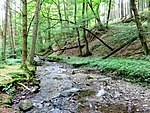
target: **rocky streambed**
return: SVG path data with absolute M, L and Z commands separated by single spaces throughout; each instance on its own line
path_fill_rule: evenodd
M 39 92 L 24 96 L 20 96 L 18 101 L 14 101 L 14 108 L 21 112 L 32 113 L 150 113 L 150 87 L 143 87 L 139 85 L 130 83 L 123 80 L 114 78 L 114 73 L 106 73 L 108 74 L 101 73 L 98 69 L 94 68 L 75 68 L 69 65 L 63 63 L 53 62 L 44 61 L 42 65 L 37 67 L 36 76 L 40 81 L 40 87 Z M 20 107 L 26 107 L 25 108 Z

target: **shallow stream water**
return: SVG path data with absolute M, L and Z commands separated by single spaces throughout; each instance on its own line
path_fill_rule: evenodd
M 36 75 L 37 78 L 41 81 L 40 86 L 39 92 L 34 94 L 27 97 L 29 99 L 33 102 L 33 106 L 34 106 L 32 110 L 25 112 L 28 113 L 126 113 L 137 112 L 149 113 L 149 109 L 148 108 L 150 103 L 148 103 L 148 102 L 150 98 L 148 97 L 150 89 L 145 89 L 145 93 L 141 95 L 145 98 L 146 104 L 143 105 L 147 106 L 141 110 L 146 110 L 144 111 L 140 111 L 140 109 L 136 106 L 141 100 L 136 100 L 133 97 L 135 96 L 134 91 L 132 96 L 130 93 L 130 89 L 132 92 L 135 88 L 139 87 L 131 84 L 132 83 L 125 82 L 121 80 L 115 79 L 115 80 L 108 76 L 104 75 L 103 75 L 96 69 L 77 68 L 73 68 L 72 66 L 64 64 L 65 63 L 52 62 L 44 61 L 44 62 L 41 66 L 37 66 Z M 104 91 L 105 89 L 107 93 L 99 97 L 96 96 L 102 85 L 103 87 L 104 85 Z M 140 88 L 135 91 L 140 91 L 144 89 Z M 130 102 L 133 100 L 129 100 L 132 99 L 136 101 L 134 102 Z

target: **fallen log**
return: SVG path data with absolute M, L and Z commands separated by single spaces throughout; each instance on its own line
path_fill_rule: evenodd
M 115 50 L 107 44 L 101 39 L 93 33 L 88 29 L 87 29 L 83 27 L 79 27 L 85 30 L 91 34 L 97 39 L 104 45 L 109 49 L 112 51 Z
M 133 42 L 137 39 L 139 38 L 137 37 L 134 38 L 128 41 L 116 49 L 111 52 L 111 53 L 101 59 L 105 59 L 109 57 L 123 48 L 127 45 Z
M 59 49 L 52 52 L 62 51 L 62 53 L 66 50 L 77 48 L 79 47 L 77 44 L 76 46 L 70 47 L 64 47 L 63 49 Z M 85 45 L 81 45 L 81 48 L 85 47 L 83 46 Z

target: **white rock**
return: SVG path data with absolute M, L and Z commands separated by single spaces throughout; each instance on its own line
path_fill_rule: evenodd
M 102 96 L 106 94 L 106 91 L 105 91 L 103 86 L 101 86 L 101 91 L 100 89 L 96 95 L 98 97 Z

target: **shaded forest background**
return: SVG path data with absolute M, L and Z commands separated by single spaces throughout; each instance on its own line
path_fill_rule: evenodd
M 33 64 L 33 60 L 35 53 L 39 55 L 48 55 L 54 52 L 61 54 L 74 55 L 87 56 L 92 54 L 104 56 L 108 57 L 117 52 L 121 55 L 133 55 L 142 54 L 149 55 L 148 45 L 149 47 L 149 42 L 150 10 L 149 12 L 150 1 L 148 0 L 95 0 L 35 0 L 37 1 L 29 0 L 24 0 L 20 1 L 14 0 L 6 0 L 1 3 L 1 7 L 2 11 L 0 22 L 0 41 L 2 45 L 0 50 L 1 54 L 1 59 L 4 60 L 8 58 L 15 58 L 20 59 L 22 55 L 22 61 L 24 65 L 28 57 Z M 120 51 L 123 47 L 127 47 L 124 50 Z M 131 52 L 125 51 L 127 49 Z

